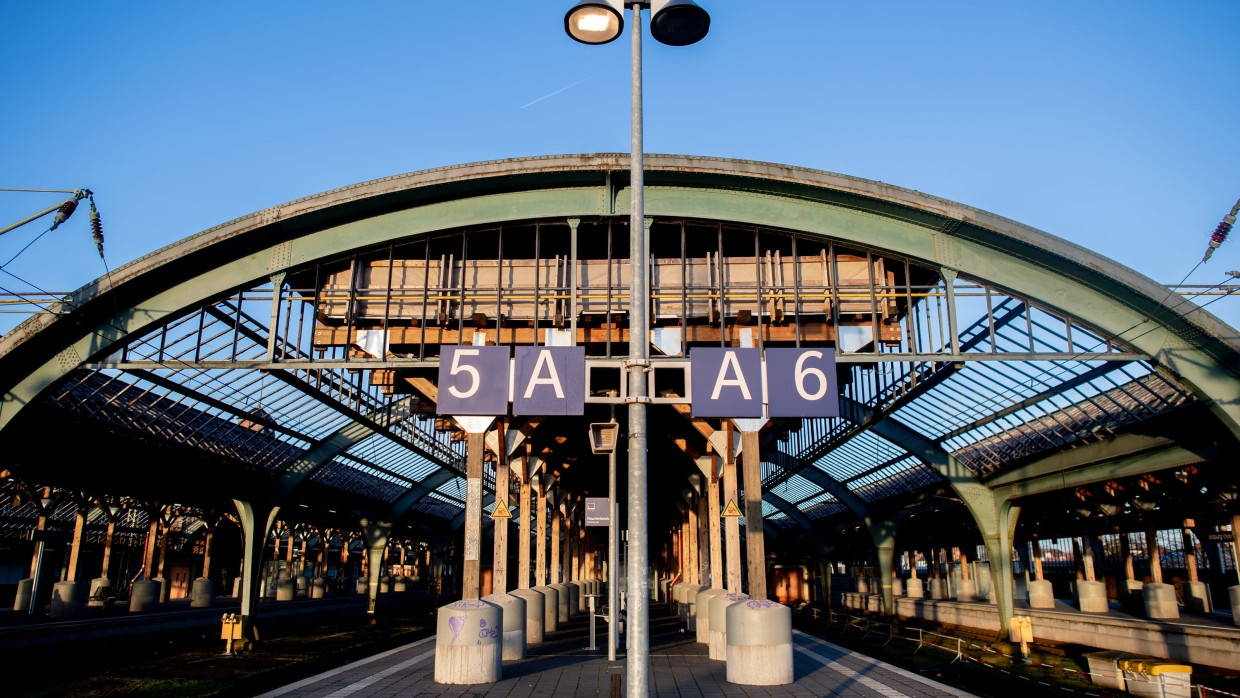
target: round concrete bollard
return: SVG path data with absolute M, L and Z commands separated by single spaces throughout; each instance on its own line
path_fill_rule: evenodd
M 946 581 L 942 579 L 931 579 L 929 582 L 929 595 L 932 600 L 944 600 L 948 598 L 947 587 Z
M 308 596 L 309 586 L 308 578 L 303 575 L 299 575 L 294 578 L 296 585 L 296 596 Z
M 1228 587 L 1229 601 L 1232 613 L 1233 625 L 1240 626 L 1240 585 Z
M 165 603 L 169 600 L 170 586 L 166 578 L 160 577 L 156 577 L 151 580 L 158 584 L 158 595 L 159 603 Z
M 659 600 L 665 602 L 669 601 L 669 579 L 660 579 L 658 584 L 659 594 Z
M 1176 619 L 1180 617 L 1178 605 L 1176 600 L 1174 586 L 1167 584 L 1158 584 L 1153 583 L 1144 585 L 1143 591 L 1145 612 L 1147 617 L 1151 619 Z
M 696 596 L 696 642 L 702 644 L 709 644 L 709 636 L 711 601 L 714 597 L 727 594 L 726 590 L 703 587 Z
M 357 594 L 364 595 L 368 593 L 368 579 L 360 578 L 356 581 L 355 588 Z
M 726 610 L 726 677 L 728 682 L 743 685 L 782 685 L 794 682 L 791 611 L 788 607 L 769 600 L 750 600 L 731 605 Z
M 903 581 L 899 578 L 893 578 L 891 581 L 892 591 L 893 597 L 898 597 L 902 596 L 904 591 L 903 586 Z
M 434 682 L 444 684 L 477 684 L 494 683 L 501 678 L 503 613 L 500 607 L 482 600 L 463 600 L 438 608 L 435 655 Z
M 215 597 L 215 581 L 209 578 L 201 577 L 195 579 L 192 584 L 190 600 L 190 608 L 207 608 L 213 605 Z
M 74 618 L 80 615 L 82 610 L 85 606 L 86 586 L 73 581 L 62 581 L 53 585 L 49 617 L 54 618 Z
M 296 596 L 296 582 L 292 579 L 287 578 L 279 580 L 276 590 L 276 600 L 281 602 L 294 600 Z
M 542 594 L 531 589 L 518 589 L 509 593 L 525 600 L 526 604 L 525 608 L 526 616 L 525 637 L 526 645 L 537 644 L 544 642 L 545 620 L 545 607 L 546 597 Z
M 688 607 L 686 597 L 689 587 L 688 583 L 678 582 L 672 590 L 673 606 L 677 613 L 682 627 L 687 627 L 688 621 Z
M 697 598 L 702 591 L 709 590 L 710 586 L 691 586 L 685 593 L 685 604 L 687 608 L 687 623 L 686 630 L 696 634 L 698 621 L 699 609 Z
M 94 597 L 102 590 L 110 590 L 113 584 L 109 577 L 93 578 L 90 583 L 89 592 L 87 603 L 88 607 L 105 607 L 105 602 L 101 599 L 93 600 L 89 597 Z
M 1077 580 L 1076 585 L 1076 597 L 1080 611 L 1086 613 L 1105 613 L 1109 611 L 1107 600 L 1106 583 L 1098 581 Z
M 14 611 L 25 612 L 29 609 L 33 586 L 33 579 L 28 578 L 19 580 L 13 609 Z
M 502 634 L 501 643 L 503 661 L 526 659 L 526 604 L 523 598 L 510 594 L 492 594 L 485 596 L 482 600 L 500 607 L 502 611 Z
M 326 595 L 327 579 L 320 577 L 316 577 L 311 580 L 309 597 L 312 599 L 323 599 Z
M 870 586 L 868 578 L 860 577 L 862 578 L 856 578 L 855 582 L 856 586 L 856 592 L 860 594 L 866 594 L 870 593 Z
M 924 598 L 924 587 L 921 579 L 910 578 L 906 583 L 906 590 L 908 598 Z
M 379 580 L 379 594 L 385 594 L 390 593 L 392 589 L 391 582 L 391 578 L 387 576 L 381 576 Z
M 551 586 L 539 586 L 532 589 L 544 596 L 544 638 L 546 633 L 554 632 L 558 630 L 558 605 L 559 591 Z
M 1045 609 L 1054 608 L 1054 601 L 1052 585 L 1049 581 L 1042 580 L 1040 581 L 1030 581 L 1027 586 L 1028 594 L 1028 601 L 1031 608 L 1040 608 Z
M 956 596 L 956 600 L 962 602 L 972 602 L 977 601 L 977 581 L 974 579 L 960 579 L 957 583 Z
M 393 579 L 392 588 L 394 593 L 402 593 L 407 591 L 407 579 L 403 576 L 398 576 Z
M 708 654 L 711 659 L 723 661 L 727 659 L 726 646 L 726 609 L 732 605 L 749 599 L 748 595 L 743 593 L 727 593 L 713 597 L 710 602 L 709 619 L 709 633 Z
M 152 580 L 141 580 L 132 583 L 128 610 L 132 613 L 143 612 L 154 609 L 158 603 L 159 593 L 159 584 Z
M 569 621 L 569 613 L 571 598 L 571 593 L 568 587 L 561 583 L 548 585 L 557 591 L 557 624 L 567 624 Z
M 563 585 L 569 589 L 569 615 L 584 612 L 586 599 L 583 594 L 583 589 L 580 583 L 576 582 L 567 582 Z
M 1207 584 L 1200 581 L 1184 581 L 1181 590 L 1185 611 L 1190 613 L 1203 614 L 1211 613 L 1213 609 Z

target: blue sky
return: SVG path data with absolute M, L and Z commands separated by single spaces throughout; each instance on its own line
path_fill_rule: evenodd
M 1178 282 L 1200 259 L 1210 233 L 1240 195 L 1240 52 L 1234 40 L 1240 1 L 861 2 L 701 0 L 712 15 L 712 32 L 700 45 L 674 49 L 646 40 L 646 150 L 753 159 L 834 171 L 911 188 L 994 212 L 1091 248 L 1166 284 Z M 429 2 L 43 2 L 6 0 L 0 14 L 0 187 L 92 188 L 105 222 L 108 262 L 114 268 L 173 241 L 265 207 L 371 178 L 476 160 L 563 153 L 628 150 L 628 42 L 590 48 L 567 39 L 561 19 L 573 0 Z M 49 291 L 68 291 L 102 274 L 83 210 L 69 224 L 41 239 L 5 269 Z M 1240 232 L 1188 281 L 1216 284 L 1240 264 Z M 0 226 L 55 203 L 56 195 L 0 194 Z M 0 264 L 46 227 L 33 224 L 0 238 Z M 1240 326 L 1240 297 L 1230 297 L 1208 309 Z M 12 291 L 29 288 L 5 273 L 0 285 Z M 22 318 L 0 314 L 0 332 Z

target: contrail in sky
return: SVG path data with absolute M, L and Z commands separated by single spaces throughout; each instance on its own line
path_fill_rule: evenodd
M 594 77 L 593 75 L 578 81 L 565 87 L 561 88 L 521 106 L 520 109 L 526 108 L 570 89 L 590 80 Z

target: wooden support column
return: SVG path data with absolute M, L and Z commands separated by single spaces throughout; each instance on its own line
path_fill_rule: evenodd
M 697 561 L 698 584 L 704 586 L 707 582 L 710 574 L 709 563 L 709 547 L 708 522 L 710 518 L 707 493 L 703 492 L 697 498 L 698 509 L 697 514 L 698 525 L 695 536 L 695 554 Z
M 207 514 L 208 518 L 204 520 L 206 528 L 203 557 L 202 578 L 210 578 L 211 549 L 213 540 L 214 529 L 216 525 L 214 514 Z
M 1042 554 L 1040 542 L 1036 537 L 1031 542 L 1032 555 L 1033 561 L 1033 566 L 1036 581 L 1043 581 L 1043 573 Z
M 149 515 L 149 525 L 144 554 L 144 562 L 143 569 L 144 579 L 149 580 L 153 579 L 154 575 L 154 562 L 155 550 L 158 538 L 159 514 L 158 505 L 150 510 Z
M 1195 545 L 1194 547 L 1191 531 L 1191 527 L 1196 523 L 1191 520 L 1185 520 L 1182 532 L 1182 537 L 1185 557 L 1186 571 L 1188 575 L 1188 581 L 1193 582 L 1199 581 Z
M 481 556 L 480 552 L 482 532 L 481 528 L 483 457 L 485 430 L 467 431 L 466 441 L 467 459 L 467 488 L 464 532 L 463 583 L 462 599 L 471 600 L 480 598 L 481 586 Z
M 530 589 L 531 569 L 531 549 L 530 500 L 532 495 L 530 482 L 531 476 L 531 458 L 527 453 L 523 457 L 519 487 L 518 570 L 518 576 L 517 589 Z
M 710 573 L 711 585 L 713 589 L 724 589 L 724 579 L 722 559 L 720 521 L 719 515 L 721 511 L 717 458 L 716 454 L 710 454 L 709 459 L 709 467 L 707 512 L 705 517 L 705 522 L 708 528 L 708 537 L 710 549 Z
M 77 511 L 75 519 L 75 525 L 69 563 L 66 573 L 66 579 L 63 581 L 71 581 L 76 582 L 79 575 L 80 554 L 88 509 L 85 505 L 79 505 Z
M 762 600 L 768 599 L 767 586 L 762 506 L 762 487 L 761 483 L 759 430 L 742 431 L 742 446 L 746 525 L 746 542 L 748 562 L 749 586 L 748 593 L 751 599 Z
M 727 590 L 732 593 L 741 593 L 741 587 L 739 517 L 725 517 L 725 539 L 727 582 Z M 730 421 L 725 420 L 725 429 L 727 453 L 723 454 L 724 460 L 724 495 L 725 503 L 739 504 L 738 478 L 735 460 L 734 431 Z
M 1090 582 L 1097 581 L 1093 543 L 1095 542 L 1095 537 L 1091 535 L 1083 536 L 1083 546 L 1082 559 L 1084 570 L 1085 580 Z
M 493 517 L 493 537 L 494 543 L 492 591 L 497 594 L 508 593 L 508 545 L 510 517 Z M 507 513 L 510 493 L 510 468 L 504 446 L 506 442 L 505 422 L 501 421 L 499 425 L 499 446 L 496 461 L 495 512 Z
M 547 487 L 545 481 L 545 474 L 540 474 L 537 479 L 536 487 L 537 501 L 535 512 L 536 522 L 536 535 L 535 540 L 536 552 L 535 585 L 540 587 L 547 585 L 547 544 L 548 540 L 547 527 L 548 506 L 547 499 Z
M 551 541 L 550 584 L 559 584 L 561 581 L 561 572 L 560 568 L 561 558 L 561 548 L 562 544 L 561 535 L 561 513 L 558 508 L 551 512 Z
M 110 560 L 115 531 L 116 521 L 114 516 L 109 512 L 107 515 L 107 525 L 100 576 L 103 578 L 109 578 L 108 574 L 110 565 Z
M 1152 524 L 1147 526 L 1146 535 L 1146 545 L 1150 568 L 1150 572 L 1153 583 L 1162 584 L 1161 556 L 1157 540 L 1155 527 Z
M 1231 526 L 1233 562 L 1238 581 L 1240 583 L 1240 514 L 1233 514 L 1231 518 Z
M 1126 532 L 1120 532 L 1119 535 L 1121 554 L 1124 566 L 1124 577 L 1125 581 L 1130 581 L 1135 580 L 1135 569 L 1134 558 L 1131 547 L 1130 534 Z
M 692 494 L 689 502 L 686 502 L 687 510 L 687 518 L 685 532 L 687 569 L 686 574 L 689 583 L 693 585 L 700 585 L 699 576 L 697 535 L 698 531 L 698 508 L 692 501 Z

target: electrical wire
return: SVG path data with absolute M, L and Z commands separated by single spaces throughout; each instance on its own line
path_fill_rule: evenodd
M 2 264 L 0 264 L 0 268 L 6 267 L 18 258 L 22 254 L 46 234 L 52 231 L 52 228 L 49 228 L 40 233 L 29 242 L 10 258 Z

